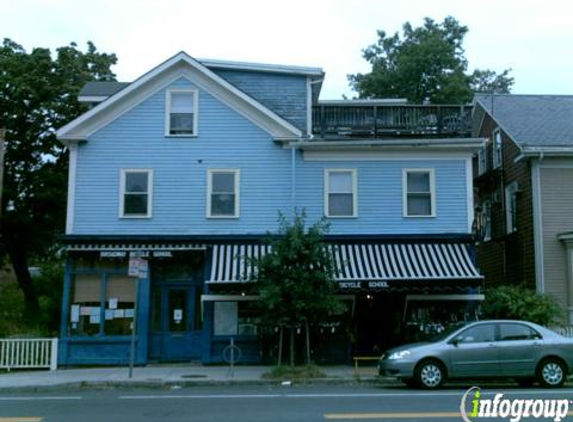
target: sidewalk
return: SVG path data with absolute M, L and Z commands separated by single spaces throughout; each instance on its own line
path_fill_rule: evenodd
M 204 366 L 197 364 L 174 364 L 172 365 L 150 365 L 143 367 L 135 367 L 133 371 L 133 377 L 129 378 L 129 372 L 127 367 L 118 367 L 67 369 L 59 369 L 55 371 L 24 371 L 0 372 L 0 391 L 19 390 L 24 389 L 29 390 L 60 389 L 84 387 L 103 388 L 173 388 L 202 385 L 233 384 L 278 384 L 289 380 L 273 380 L 263 379 L 262 375 L 272 369 L 268 366 L 236 366 L 232 372 L 228 366 Z M 371 367 L 359 368 L 358 378 L 354 368 L 350 366 L 324 366 L 320 369 L 326 374 L 326 378 L 307 380 L 313 383 L 330 383 L 373 382 L 377 379 L 375 368 Z

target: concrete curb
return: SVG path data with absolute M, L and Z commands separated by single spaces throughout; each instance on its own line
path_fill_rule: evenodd
M 401 382 L 372 378 L 357 379 L 345 378 L 319 378 L 315 379 L 286 380 L 235 380 L 231 379 L 225 380 L 199 380 L 191 381 L 187 380 L 173 381 L 95 381 L 65 382 L 49 385 L 22 386 L 10 387 L 0 386 L 0 393 L 21 392 L 42 392 L 57 391 L 80 390 L 84 389 L 89 390 L 135 389 L 154 390 L 176 390 L 186 388 L 232 386 L 281 386 L 285 382 L 289 382 L 288 386 L 333 385 L 387 385 L 400 386 Z
M 403 383 L 393 378 L 383 377 L 369 377 L 341 378 L 328 378 L 281 380 L 269 379 L 251 380 L 237 379 L 215 380 L 204 379 L 198 380 L 190 380 L 186 379 L 165 381 L 153 380 L 83 381 L 64 382 L 47 385 L 21 386 L 0 386 L 0 393 L 12 393 L 17 392 L 26 393 L 80 390 L 126 390 L 130 389 L 149 390 L 167 390 L 172 391 L 187 388 L 233 386 L 267 386 L 271 387 L 290 386 L 303 386 L 368 385 L 373 386 L 406 388 Z M 507 381 L 487 381 L 469 380 L 467 381 L 453 381 L 446 384 L 445 389 L 452 388 L 462 388 L 466 389 L 476 384 L 484 388 L 520 388 L 515 383 Z M 565 383 L 565 387 L 573 387 L 573 380 L 569 380 Z

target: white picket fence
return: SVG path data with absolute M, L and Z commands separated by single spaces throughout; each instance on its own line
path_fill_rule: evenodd
M 0 339 L 0 369 L 6 369 L 9 371 L 12 369 L 45 368 L 52 370 L 57 370 L 58 338 L 51 338 L 49 339 Z
M 564 327 L 552 327 L 551 330 L 552 330 L 563 336 L 568 337 L 572 337 L 573 339 L 573 326 L 566 326 Z

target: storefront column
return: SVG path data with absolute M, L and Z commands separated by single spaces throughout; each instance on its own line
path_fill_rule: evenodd
M 137 336 L 136 363 L 139 365 L 146 365 L 148 360 L 149 340 L 149 321 L 151 313 L 150 312 L 150 299 L 151 295 L 150 290 L 150 271 L 147 271 L 147 278 L 140 278 L 138 282 L 139 286 L 137 299 L 138 303 L 137 320 L 136 324 Z
M 61 316 L 60 331 L 58 347 L 58 364 L 65 364 L 67 361 L 68 331 L 67 326 L 69 318 L 70 297 L 71 287 L 71 258 L 67 257 L 65 264 L 64 276 L 62 293 Z
M 202 355 L 202 364 L 208 364 L 212 363 L 212 359 L 213 323 L 213 302 L 209 301 L 202 301 L 204 322 L 203 321 Z
M 201 297 L 203 324 L 201 340 L 202 348 L 201 352 L 202 360 L 201 358 L 203 364 L 212 364 L 212 352 L 213 330 L 213 302 L 205 301 Z M 204 290 L 204 295 L 208 295 L 210 292 L 210 287 L 206 280 L 210 275 L 212 271 L 212 266 L 213 250 L 212 247 L 206 250 L 204 268 L 204 282 L 203 286 Z

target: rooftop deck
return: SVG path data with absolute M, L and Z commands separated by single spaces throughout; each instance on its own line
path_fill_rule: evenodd
M 312 114 L 312 132 L 315 137 L 327 139 L 370 138 L 382 139 L 387 138 L 414 137 L 437 138 L 460 137 L 471 137 L 471 122 L 472 106 L 466 105 L 412 105 L 401 103 L 397 101 L 349 101 L 323 102 L 313 107 Z

